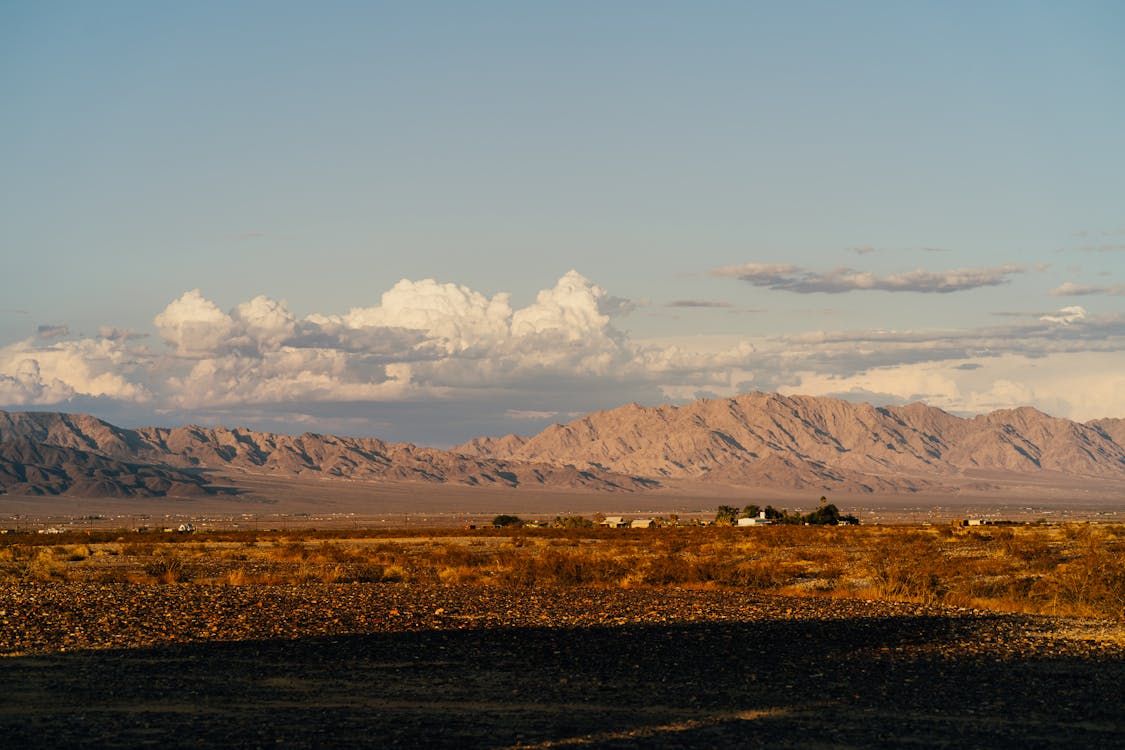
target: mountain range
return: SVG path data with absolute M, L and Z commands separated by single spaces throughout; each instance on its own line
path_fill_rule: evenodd
M 454 449 L 467 455 L 524 460 L 546 460 L 667 480 L 800 488 L 810 487 L 865 492 L 908 492 L 959 485 L 976 477 L 983 490 L 987 478 L 1041 476 L 1125 481 L 1125 419 L 1104 419 L 1083 423 L 1052 417 L 1028 406 L 964 419 L 919 402 L 901 407 L 881 407 L 829 398 L 752 393 L 726 399 L 704 399 L 681 406 L 644 407 L 634 404 L 591 414 L 564 425 L 554 425 L 534 437 L 478 438 Z
M 84 496 L 192 496 L 226 491 L 221 484 L 244 474 L 371 481 L 449 483 L 482 487 L 538 487 L 604 491 L 637 491 L 661 487 L 726 486 L 863 493 L 990 492 L 1013 480 L 1062 485 L 1072 481 L 1125 487 L 1125 419 L 1100 419 L 1083 423 L 1052 417 L 1027 406 L 964 419 L 921 403 L 883 407 L 828 398 L 752 393 L 726 399 L 704 399 L 681 406 L 643 406 L 631 404 L 551 426 L 537 435 L 477 438 L 450 450 L 310 433 L 294 436 L 240 429 L 198 427 L 122 429 L 88 415 L 47 412 L 0 412 L 0 489 L 14 495 L 63 493 Z
M 214 494 L 228 490 L 210 482 L 217 473 L 228 479 L 247 473 L 277 477 L 319 477 L 373 481 L 457 483 L 462 485 L 507 487 L 536 486 L 607 491 L 637 490 L 652 485 L 649 481 L 604 470 L 586 470 L 556 464 L 477 457 L 401 443 L 389 443 L 373 438 L 350 438 L 310 433 L 294 436 L 240 429 L 198 427 L 124 429 L 85 414 L 0 411 L 0 489 L 14 495 L 66 494 L 113 497 Z

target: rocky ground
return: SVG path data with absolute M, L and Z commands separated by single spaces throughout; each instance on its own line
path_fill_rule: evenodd
M 1089 621 L 985 613 L 897 603 L 759 596 L 717 591 L 617 589 L 514 589 L 406 584 L 305 584 L 297 587 L 64 583 L 10 583 L 0 589 L 0 735 L 5 747 L 446 747 L 453 748 L 646 747 L 1125 747 L 1125 708 L 1119 694 L 1125 679 L 1125 643 L 1117 626 Z

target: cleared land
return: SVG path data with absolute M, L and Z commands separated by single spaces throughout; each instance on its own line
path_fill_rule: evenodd
M 635 747 L 798 746 L 1112 747 L 1125 735 L 1125 709 L 1116 697 L 1125 672 L 1122 526 L 980 528 L 964 534 L 934 528 L 818 528 L 489 531 L 88 536 L 47 540 L 37 534 L 0 540 L 0 678 L 7 687 L 0 701 L 0 732 L 17 746 L 170 746 Z

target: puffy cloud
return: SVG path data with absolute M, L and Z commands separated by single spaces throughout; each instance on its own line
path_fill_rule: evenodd
M 60 402 L 70 398 L 75 391 L 65 383 L 57 380 L 44 380 L 37 360 L 29 358 L 13 359 L 1 365 L 5 371 L 0 373 L 0 403 L 8 405 L 29 405 Z
M 289 347 L 257 357 L 232 355 L 198 360 L 184 376 L 169 378 L 170 401 L 180 407 L 207 407 L 304 401 L 365 401 L 400 398 L 406 394 L 409 377 L 409 369 L 367 364 L 347 353 L 328 349 L 300 349 Z
M 983 268 L 968 268 L 937 272 L 920 270 L 884 276 L 843 267 L 822 274 L 792 265 L 747 263 L 722 267 L 713 271 L 712 275 L 738 278 L 755 286 L 799 293 L 840 293 L 871 290 L 891 292 L 948 293 L 1006 284 L 1012 275 L 1026 272 L 1029 267 L 1012 264 Z
M 1023 313 L 1007 325 L 954 330 L 817 331 L 775 336 L 722 336 L 636 341 L 614 327 L 612 314 L 629 306 L 572 270 L 521 309 L 513 309 L 506 293 L 486 295 L 463 286 L 431 280 L 401 281 L 378 297 L 379 304 L 336 315 L 293 316 L 284 303 L 261 295 L 225 312 L 198 290 L 188 291 L 159 312 L 153 323 L 167 346 L 156 352 L 134 344 L 135 333 L 106 328 L 99 337 L 73 340 L 33 338 L 0 348 L 0 405 L 43 405 L 99 399 L 181 415 L 184 420 L 264 420 L 253 424 L 296 424 L 315 429 L 320 414 L 328 425 L 345 425 L 362 413 L 373 431 L 397 423 L 400 437 L 415 438 L 424 413 L 426 435 L 440 434 L 445 419 L 456 432 L 449 443 L 503 427 L 519 431 L 552 418 L 637 400 L 648 402 L 732 395 L 753 389 L 840 395 L 893 402 L 923 399 L 959 413 L 1028 402 L 1065 417 L 1092 411 L 1110 415 L 1117 400 L 1107 383 L 1120 384 L 1125 347 L 1125 315 L 1096 315 L 1074 306 L 1050 313 Z M 1083 367 L 1084 393 L 1064 385 L 1067 366 Z M 759 272 L 785 279 L 802 273 L 796 266 L 759 267 Z M 713 303 L 683 300 L 676 307 L 709 306 Z
M 179 299 L 172 302 L 154 318 L 154 323 L 161 337 L 174 348 L 178 355 L 189 357 L 206 356 L 225 349 L 230 345 L 235 329 L 235 324 L 231 317 L 221 311 L 217 305 L 203 297 L 198 288 L 184 293 Z
M 348 328 L 400 328 L 423 332 L 429 337 L 441 341 L 449 354 L 495 344 L 507 336 L 512 313 L 506 292 L 489 298 L 464 286 L 427 279 L 417 282 L 403 279 L 383 295 L 378 307 L 355 308 L 342 318 L 313 318 L 320 323 L 341 323 Z
M 284 302 L 278 302 L 261 295 L 249 301 L 236 306 L 230 317 L 231 321 L 262 350 L 276 350 L 284 343 L 294 337 L 298 330 L 297 322 L 286 308 Z
M 451 389 L 507 388 L 539 380 L 587 375 L 605 376 L 617 368 L 628 369 L 632 354 L 603 308 L 624 309 L 629 301 L 611 297 L 573 270 L 563 276 L 553 288 L 541 291 L 532 305 L 514 311 L 505 292 L 488 297 L 467 287 L 428 279 L 420 281 L 401 280 L 381 296 L 378 306 L 354 308 L 342 316 L 312 315 L 297 321 L 282 304 L 262 296 L 235 307 L 228 316 L 195 289 L 169 305 L 156 319 L 157 328 L 179 357 L 198 360 L 189 370 L 169 376 L 165 385 L 180 408 L 217 404 L 394 399 L 444 396 Z
M 568 341 L 578 341 L 592 337 L 603 338 L 609 330 L 609 316 L 601 311 L 600 302 L 606 295 L 604 290 L 592 284 L 577 272 L 572 270 L 559 279 L 554 288 L 540 291 L 535 303 L 514 313 L 511 322 L 511 334 L 516 337 L 537 336 L 547 333 L 560 336 Z
M 106 339 L 85 339 L 42 345 L 34 338 L 0 348 L 0 403 L 10 405 L 46 404 L 62 402 L 76 395 L 100 396 L 131 401 L 146 401 L 150 395 L 145 387 L 130 380 L 129 376 L 140 364 L 134 355 L 116 342 Z

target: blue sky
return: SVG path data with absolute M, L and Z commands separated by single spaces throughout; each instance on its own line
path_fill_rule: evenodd
M 964 415 L 1028 403 L 1067 418 L 1125 415 L 1125 11 L 1119 3 L 270 3 L 13 2 L 0 5 L 0 246 L 4 281 L 0 312 L 0 407 L 88 411 L 124 423 L 222 422 L 290 431 L 312 429 L 448 444 L 479 434 L 535 431 L 551 421 L 633 400 L 651 403 L 764 389 L 894 403 L 920 399 Z

